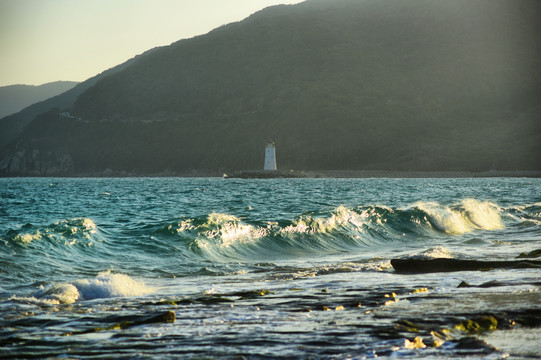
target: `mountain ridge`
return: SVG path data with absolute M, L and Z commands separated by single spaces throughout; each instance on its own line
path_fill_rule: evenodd
M 541 141 L 539 118 L 541 111 L 536 99 L 540 93 L 540 48 L 535 35 L 539 27 L 534 18 L 541 13 L 539 3 L 529 0 L 461 1 L 394 1 L 310 0 L 296 5 L 273 6 L 258 12 L 240 22 L 225 25 L 201 36 L 183 40 L 161 48 L 100 80 L 79 95 L 69 110 L 76 122 L 51 113 L 40 118 L 54 130 L 45 132 L 39 124 L 31 124 L 19 139 L 19 152 L 25 149 L 27 158 L 32 149 L 70 156 L 74 166 L 66 173 L 99 172 L 108 169 L 141 173 L 169 170 L 178 172 L 209 169 L 257 169 L 261 166 L 263 146 L 270 136 L 277 142 L 278 168 L 295 169 L 487 170 L 494 167 L 505 170 L 538 170 Z M 76 134 L 72 143 L 63 139 L 61 146 L 50 146 L 60 134 Z M 17 148 L 14 144 L 3 158 L 12 157 Z M 82 143 L 88 154 L 78 148 Z
M 45 113 L 54 108 L 58 108 L 61 111 L 69 110 L 73 105 L 78 96 L 96 83 L 100 79 L 123 69 L 142 56 L 146 56 L 158 48 L 153 48 L 118 65 L 104 71 L 82 82 L 77 83 L 74 87 L 55 96 L 33 103 L 16 113 L 0 118 L 0 149 L 6 146 L 18 136 L 19 136 L 25 127 L 39 115 Z
M 79 82 L 69 81 L 56 81 L 38 85 L 32 85 L 18 84 L 3 86 L 0 87 L 0 118 L 13 114 L 20 111 L 26 107 L 31 105 L 37 102 L 42 101 L 62 93 L 74 87 Z

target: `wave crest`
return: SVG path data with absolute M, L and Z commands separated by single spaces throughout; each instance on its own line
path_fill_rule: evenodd
M 118 274 L 109 271 L 100 273 L 94 280 L 77 280 L 72 284 L 78 289 L 81 294 L 82 299 L 87 300 L 102 298 L 125 297 L 141 296 L 153 292 L 152 288 L 147 287 L 143 282 L 137 281 L 124 274 Z
M 92 246 L 97 232 L 97 226 L 91 219 L 85 218 L 74 218 L 62 220 L 46 226 L 35 226 L 31 224 L 26 224 L 19 230 L 12 230 L 8 231 L 7 238 L 16 244 L 23 245 L 29 245 L 37 241 L 45 240 L 51 243 L 67 245 L 73 245 L 78 244 Z
M 425 241 L 435 236 L 453 236 L 475 231 L 488 231 L 504 228 L 502 215 L 507 222 L 518 221 L 530 213 L 536 213 L 536 208 L 503 210 L 492 202 L 473 199 L 466 199 L 452 204 L 445 204 L 434 202 L 419 202 L 404 208 L 391 208 L 379 205 L 368 205 L 355 207 L 339 206 L 333 209 L 306 212 L 293 219 L 276 219 L 256 220 L 223 213 L 212 213 L 199 217 L 185 218 L 127 229 L 126 234 L 111 234 L 100 230 L 92 220 L 85 218 L 63 220 L 47 226 L 24 225 L 20 230 L 10 230 L 7 235 L 6 249 L 19 246 L 38 249 L 52 255 L 65 257 L 66 245 L 74 256 L 85 250 L 85 255 L 114 255 L 121 246 L 124 252 L 134 250 L 146 256 L 161 256 L 165 251 L 173 257 L 187 261 L 203 258 L 217 261 L 274 259 L 322 254 L 336 254 L 383 246 L 402 246 L 412 242 Z M 87 254 L 86 247 L 104 241 L 103 246 L 95 247 Z M 536 217 L 528 216 L 530 222 Z M 135 237 L 141 241 L 131 241 Z
M 192 248 L 207 249 L 215 247 L 228 248 L 240 244 L 245 244 L 252 243 L 256 241 L 267 234 L 267 228 L 256 226 L 244 223 L 242 220 L 232 215 L 216 213 L 211 213 L 205 218 L 184 219 L 175 224 L 167 226 L 167 230 L 188 240 Z
M 292 224 L 280 229 L 279 232 L 283 235 L 294 233 L 303 233 L 320 234 L 331 233 L 340 228 L 345 229 L 349 227 L 353 227 L 357 230 L 362 231 L 363 227 L 366 223 L 366 219 L 370 216 L 366 212 L 356 213 L 353 209 L 349 209 L 345 206 L 341 206 L 330 213 L 330 216 L 316 217 L 309 215 L 303 215 L 298 219 L 293 221 Z
M 70 304 L 80 300 L 89 300 L 103 298 L 129 297 L 146 295 L 154 291 L 142 282 L 136 281 L 127 275 L 121 274 L 115 274 L 108 271 L 100 273 L 94 280 L 77 280 L 72 283 L 60 283 L 41 288 L 32 297 L 50 304 Z
M 426 214 L 428 220 L 432 226 L 438 230 L 448 234 L 462 234 L 476 230 L 494 230 L 503 228 L 500 214 L 501 210 L 497 205 L 487 201 L 481 201 L 473 199 L 464 199 L 459 204 L 452 206 L 448 206 L 433 202 L 420 202 L 414 205 L 415 208 L 420 210 Z
M 329 211 L 307 212 L 291 220 L 248 221 L 242 218 L 227 214 L 214 213 L 198 218 L 187 218 L 165 226 L 166 234 L 180 237 L 187 250 L 204 257 L 216 260 L 225 259 L 242 259 L 289 256 L 301 256 L 318 253 L 342 253 L 361 248 L 388 243 L 415 241 L 432 236 L 434 231 L 448 235 L 458 235 L 477 230 L 495 230 L 503 227 L 500 213 L 503 211 L 494 203 L 472 199 L 466 199 L 450 206 L 434 202 L 419 202 L 408 208 L 391 208 L 379 205 L 371 205 L 352 208 L 343 205 Z

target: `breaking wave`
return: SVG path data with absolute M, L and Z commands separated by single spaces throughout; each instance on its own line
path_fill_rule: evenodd
M 96 236 L 98 229 L 96 225 L 91 219 L 85 218 L 75 218 L 62 220 L 46 226 L 35 226 L 31 224 L 27 224 L 16 230 L 9 230 L 5 237 L 5 239 L 13 243 L 21 245 L 27 245 L 34 244 L 41 241 L 53 244 L 73 246 L 73 245 L 92 246 L 98 239 Z
M 440 236 L 452 236 L 477 231 L 490 231 L 504 228 L 501 208 L 490 202 L 471 199 L 466 199 L 458 203 L 450 205 L 426 202 L 420 202 L 405 208 L 392 208 L 374 205 L 351 208 L 344 206 L 328 211 L 307 212 L 292 220 L 265 221 L 253 222 L 228 214 L 212 214 L 198 218 L 187 218 L 162 226 L 158 231 L 172 236 L 194 253 L 213 259 L 244 258 L 271 256 L 300 256 L 321 253 L 341 253 L 360 248 L 372 247 L 384 244 L 416 241 L 421 238 L 427 238 L 436 234 Z
M 39 290 L 29 299 L 50 304 L 70 304 L 78 301 L 105 298 L 128 297 L 147 295 L 153 291 L 148 287 L 142 282 L 137 281 L 124 274 L 115 274 L 108 271 L 99 274 L 96 278 L 91 280 L 85 279 L 75 281 L 71 283 L 59 283 L 43 287 Z
M 78 218 L 62 220 L 46 226 L 27 224 L 18 229 L 11 229 L 0 238 L 0 254 L 8 248 L 12 251 L 30 251 L 34 249 L 46 254 L 65 256 L 67 252 L 88 255 L 88 261 L 96 261 L 110 257 L 109 263 L 115 263 L 119 254 L 136 254 L 141 257 L 177 260 L 245 261 L 315 256 L 322 254 L 338 254 L 366 249 L 377 249 L 381 246 L 399 246 L 437 237 L 451 237 L 478 231 L 492 231 L 502 229 L 508 224 L 539 221 L 539 205 L 504 209 L 491 202 L 472 199 L 465 199 L 453 204 L 444 204 L 433 202 L 418 202 L 406 207 L 394 208 L 378 205 L 352 207 L 340 206 L 334 209 L 306 212 L 292 219 L 255 220 L 244 217 L 221 213 L 212 213 L 198 217 L 188 217 L 151 224 L 147 223 L 114 233 L 102 229 L 89 218 Z M 84 284 L 78 284 L 79 291 Z
M 414 207 L 424 212 L 431 225 L 438 230 L 450 234 L 461 234 L 480 229 L 483 230 L 494 230 L 503 228 L 500 214 L 502 210 L 497 205 L 490 202 L 485 202 L 473 199 L 464 199 L 461 203 L 450 206 L 443 205 L 436 203 L 417 203 Z

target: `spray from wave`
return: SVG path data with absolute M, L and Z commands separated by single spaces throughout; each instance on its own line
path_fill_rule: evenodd
M 476 230 L 494 230 L 503 228 L 500 215 L 501 210 L 497 205 L 490 202 L 485 202 L 473 199 L 466 199 L 457 204 L 449 206 L 428 202 L 426 203 L 422 202 L 415 204 L 414 207 L 422 211 L 426 214 L 428 220 L 433 227 L 442 232 L 449 234 L 462 234 Z
M 95 279 L 89 280 L 87 279 L 77 280 L 71 283 L 59 283 L 44 287 L 37 291 L 32 297 L 33 298 L 49 304 L 70 304 L 79 301 L 106 298 L 142 296 L 151 293 L 153 290 L 145 285 L 143 282 L 139 282 L 124 274 L 118 274 L 108 271 L 99 274 Z
M 199 217 L 188 217 L 130 229 L 114 234 L 101 230 L 92 220 L 85 218 L 66 219 L 47 226 L 26 225 L 16 230 L 10 230 L 1 240 L 18 251 L 37 250 L 56 256 L 65 256 L 67 250 L 73 255 L 82 254 L 89 257 L 88 262 L 110 256 L 114 259 L 119 251 L 129 254 L 140 254 L 144 257 L 168 256 L 178 260 L 197 261 L 201 259 L 215 261 L 275 260 L 282 258 L 316 256 L 320 254 L 338 254 L 358 251 L 362 249 L 378 249 L 382 246 L 399 246 L 429 239 L 435 236 L 455 236 L 476 231 L 490 231 L 504 228 L 501 215 L 510 213 L 491 202 L 472 199 L 465 199 L 452 205 L 433 202 L 419 202 L 404 208 L 394 208 L 378 205 L 371 205 L 355 207 L 340 206 L 334 209 L 306 212 L 290 220 L 275 219 L 257 220 L 220 213 L 212 213 Z
M 75 245 L 92 246 L 96 240 L 97 228 L 96 224 L 90 219 L 86 218 L 74 218 L 62 220 L 46 226 L 36 226 L 29 224 L 24 225 L 20 230 L 10 230 L 7 234 L 6 238 L 16 244 L 27 246 L 42 241 L 52 244 L 65 245 Z
M 302 256 L 321 253 L 342 253 L 356 249 L 396 243 L 415 241 L 435 235 L 453 236 L 475 231 L 489 231 L 504 228 L 501 217 L 502 210 L 494 203 L 472 199 L 466 199 L 458 203 L 450 205 L 426 202 L 419 202 L 405 209 L 373 205 L 354 208 L 342 206 L 329 211 L 307 212 L 292 220 L 250 221 L 232 215 L 215 213 L 199 218 L 186 218 L 161 228 L 179 240 L 178 244 L 186 244 L 187 249 L 195 254 L 214 260 L 263 258 L 267 256 L 275 257 L 286 256 Z

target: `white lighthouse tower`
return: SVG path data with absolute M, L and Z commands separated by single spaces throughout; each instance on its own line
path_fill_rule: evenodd
M 276 161 L 275 148 L 275 143 L 271 140 L 270 139 L 266 146 L 265 150 L 265 154 L 264 171 L 276 171 L 277 169 Z

